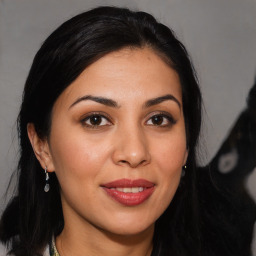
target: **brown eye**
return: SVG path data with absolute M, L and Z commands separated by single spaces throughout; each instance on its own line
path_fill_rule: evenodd
M 93 114 L 89 116 L 82 120 L 82 122 L 85 126 L 93 128 L 97 127 L 110 125 L 111 123 L 107 118 L 102 115 L 97 114 Z
M 172 125 L 176 123 L 176 121 L 172 118 L 173 117 L 166 114 L 156 114 L 158 115 L 153 115 L 146 123 L 147 125 L 163 127 L 167 127 Z
M 155 125 L 161 125 L 163 122 L 164 118 L 161 116 L 153 116 L 152 119 L 152 124 Z
M 102 117 L 98 115 L 96 115 L 91 117 L 87 120 L 89 121 L 91 125 L 95 126 L 96 124 L 96 126 L 101 124 L 102 120 Z

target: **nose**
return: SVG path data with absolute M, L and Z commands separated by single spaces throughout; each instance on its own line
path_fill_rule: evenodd
M 118 165 L 124 166 L 128 166 L 132 168 L 135 168 L 141 166 L 147 165 L 151 160 L 147 139 L 146 138 L 142 131 L 141 132 L 138 128 L 136 129 L 122 129 L 119 134 L 115 144 L 115 148 L 113 154 L 113 161 Z

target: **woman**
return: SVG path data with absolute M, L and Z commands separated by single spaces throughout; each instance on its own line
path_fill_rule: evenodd
M 199 211 L 196 187 L 196 156 L 195 152 L 201 123 L 201 96 L 194 70 L 184 47 L 176 38 L 171 30 L 146 13 L 111 7 L 101 7 L 81 14 L 67 21 L 49 36 L 36 55 L 26 82 L 18 122 L 21 155 L 18 167 L 19 173 L 18 193 L 10 202 L 4 212 L 1 220 L 0 237 L 2 242 L 9 244 L 9 249 L 13 255 L 158 255 L 200 255 L 202 246 L 200 240 Z

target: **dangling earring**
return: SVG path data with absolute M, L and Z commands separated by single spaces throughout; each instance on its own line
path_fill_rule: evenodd
M 45 168 L 44 172 L 45 170 L 46 180 L 45 178 L 46 183 L 44 187 L 44 191 L 47 192 L 50 190 L 49 179 L 49 175 L 47 171 L 47 167 L 45 167 Z
M 184 177 L 185 175 L 187 166 L 185 164 L 182 168 L 181 177 Z

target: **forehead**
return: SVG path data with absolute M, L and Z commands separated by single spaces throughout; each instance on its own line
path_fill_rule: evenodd
M 176 71 L 169 66 L 155 51 L 147 47 L 143 48 L 127 48 L 109 53 L 87 67 L 80 75 L 62 94 L 60 98 L 61 101 L 69 101 L 81 96 L 84 94 L 102 96 L 119 100 L 126 100 L 151 98 L 164 95 L 168 93 L 173 95 L 182 102 L 182 95 L 179 77 Z

